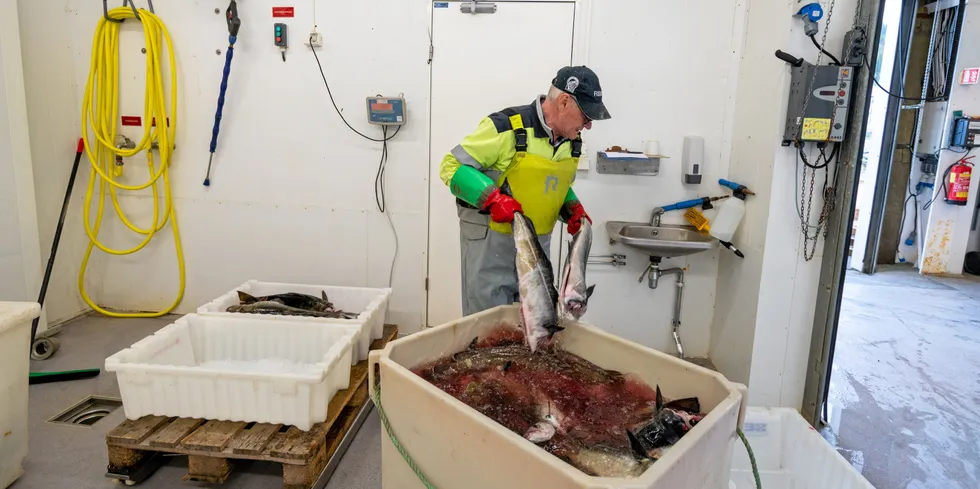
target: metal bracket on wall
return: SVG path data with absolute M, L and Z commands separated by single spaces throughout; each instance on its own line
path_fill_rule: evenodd
M 477 14 L 492 14 L 497 11 L 497 7 L 496 3 L 484 2 L 478 2 L 474 0 L 469 2 L 465 2 L 461 4 L 460 9 L 462 13 Z
M 598 152 L 596 162 L 596 172 L 602 174 L 636 175 L 647 176 L 655 176 L 659 174 L 660 163 L 661 157 L 653 157 L 641 156 L 634 158 L 608 158 L 604 152 Z

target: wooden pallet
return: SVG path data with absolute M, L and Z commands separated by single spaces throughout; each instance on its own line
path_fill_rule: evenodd
M 295 427 L 278 424 L 238 422 L 157 416 L 146 416 L 137 420 L 126 420 L 106 435 L 109 459 L 107 477 L 120 479 L 129 484 L 141 482 L 151 475 L 163 462 L 164 454 L 188 455 L 188 473 L 182 480 L 223 483 L 232 472 L 232 460 L 257 460 L 279 463 L 283 466 L 284 489 L 310 489 L 337 451 L 369 401 L 367 379 L 368 363 L 366 359 L 351 368 L 350 387 L 337 393 L 329 404 L 327 421 L 315 424 L 307 433 Z M 386 324 L 382 338 L 374 341 L 371 350 L 381 349 L 397 336 L 397 326 Z

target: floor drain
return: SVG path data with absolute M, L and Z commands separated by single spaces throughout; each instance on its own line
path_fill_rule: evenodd
M 86 398 L 48 420 L 49 422 L 81 426 L 89 426 L 94 424 L 120 407 L 122 403 L 120 399 L 93 395 Z

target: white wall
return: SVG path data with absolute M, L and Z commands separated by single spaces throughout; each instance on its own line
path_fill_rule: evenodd
M 11 2 L 0 3 L 0 301 L 35 301 L 41 282 L 41 264 L 30 150 L 27 129 L 27 113 L 17 17 L 17 5 Z M 38 325 L 42 330 L 46 324 L 42 322 Z
M 730 157 L 737 68 L 744 4 L 726 1 L 709 2 L 712 15 L 705 16 L 681 2 L 594 2 L 588 64 L 601 76 L 605 102 L 614 119 L 599 122 L 584 136 L 593 162 L 596 151 L 615 145 L 641 150 L 643 140 L 659 140 L 662 152 L 672 157 L 662 162 L 659 176 L 633 177 L 580 172 L 574 188 L 597 225 L 592 254 L 626 253 L 627 267 L 590 266 L 587 278 L 597 286 L 585 319 L 624 337 L 672 353 L 676 351 L 670 331 L 675 290 L 672 277 L 662 281 L 655 291 L 636 281 L 649 264 L 649 257 L 618 244 L 609 246 L 603 222 L 614 220 L 649 222 L 652 208 L 700 196 L 728 194 L 716 181 L 727 175 Z M 683 258 L 663 260 L 663 267 L 679 266 L 687 268 L 681 319 L 681 334 L 687 356 L 708 356 L 719 255 L 728 250 L 716 250 Z M 705 172 L 702 185 L 682 186 L 681 157 L 683 137 L 694 134 L 705 138 Z M 663 223 L 684 223 L 683 212 L 672 212 L 663 216 Z
M 50 4 L 43 7 L 37 2 L 19 1 L 20 37 L 26 87 L 28 124 L 33 158 L 34 188 L 42 256 L 47 258 L 56 228 L 80 132 L 80 98 L 76 80 L 71 21 L 77 16 L 68 9 L 52 9 Z M 44 312 L 53 325 L 74 317 L 88 309 L 78 296 L 77 283 L 78 269 L 86 240 L 81 225 L 81 205 L 88 174 L 87 160 L 83 159 L 81 164 L 46 297 Z M 90 287 L 97 290 L 98 284 L 90 281 Z M 96 270 L 90 278 L 96 278 L 101 274 Z
M 803 33 L 802 23 L 791 15 L 799 8 L 795 2 L 755 0 L 749 4 L 745 46 L 740 67 L 731 178 L 752 188 L 758 195 L 747 200 L 745 220 L 734 238 L 746 254 L 745 260 L 727 256 L 723 257 L 719 272 L 718 301 L 712 331 L 711 356 L 721 372 L 731 379 L 748 383 L 752 405 L 800 407 L 823 248 L 823 237 L 812 262 L 804 261 L 800 221 L 796 208 L 800 198 L 794 187 L 794 179 L 798 179 L 795 149 L 781 147 L 790 77 L 788 66 L 772 54 L 778 48 L 814 63 L 818 53 Z M 829 51 L 839 54 L 844 34 L 851 28 L 855 1 L 837 1 L 826 43 Z M 822 200 L 819 190 L 814 195 L 812 222 L 816 222 Z
M 311 54 L 300 42 L 312 24 L 312 2 L 296 3 L 296 19 L 288 19 L 293 45 L 284 64 L 269 38 L 272 1 L 240 2 L 243 25 L 236 50 L 211 189 L 201 186 L 223 58 L 226 34 L 222 14 L 226 1 L 156 3 L 175 40 L 180 84 L 177 145 L 171 174 L 188 269 L 187 293 L 179 311 L 186 312 L 249 278 L 302 282 L 379 286 L 386 284 L 392 243 L 386 221 L 374 207 L 372 188 L 380 147 L 348 132 L 331 108 Z M 738 57 L 744 4 L 712 0 L 710 17 L 671 2 L 593 2 L 588 62 L 599 74 L 614 120 L 597 124 L 585 137 L 593 162 L 595 151 L 616 144 L 639 149 L 645 139 L 657 139 L 670 158 L 657 177 L 628 178 L 580 172 L 575 188 L 598 226 L 593 253 L 626 252 L 629 264 L 626 268 L 592 267 L 588 273 L 598 292 L 586 318 L 625 337 L 673 352 L 669 330 L 674 289 L 665 283 L 655 292 L 636 282 L 649 260 L 618 245 L 610 249 L 602 223 L 608 220 L 648 221 L 651 208 L 698 196 L 725 193 L 715 182 L 728 174 Z M 389 198 L 401 244 L 389 318 L 411 332 L 423 322 L 428 158 L 428 47 L 426 2 L 320 3 L 318 24 L 327 44 L 319 53 L 336 100 L 355 127 L 369 132 L 362 110 L 365 95 L 405 93 L 411 121 L 390 145 Z M 46 231 L 53 228 L 69 168 L 95 25 L 101 12 L 99 2 L 63 0 L 64 10 L 22 0 L 32 129 L 47 178 L 37 178 L 40 213 Z M 177 288 L 173 247 L 168 229 L 144 251 L 130 257 L 107 257 L 97 252 L 89 271 L 89 288 L 100 304 L 130 309 L 157 309 L 169 303 Z M 687 351 L 698 357 L 708 354 L 719 250 L 663 264 L 689 267 L 681 326 Z M 81 177 L 56 274 L 62 317 L 81 308 L 74 281 L 85 239 L 78 222 L 86 177 Z M 122 113 L 139 115 L 142 105 L 142 35 L 136 22 L 123 25 L 122 50 L 123 80 L 137 78 L 137 83 L 123 85 Z M 680 186 L 681 144 L 685 135 L 700 135 L 706 140 L 704 185 Z M 134 243 L 109 210 L 104 239 L 119 247 Z M 151 209 L 147 197 L 125 197 L 124 208 L 146 223 Z M 127 163 L 127 179 L 144 179 L 142 158 Z M 536 94 L 514 93 L 514 104 L 525 103 Z M 680 213 L 664 217 L 664 222 L 683 222 Z
M 942 191 L 931 209 L 928 221 L 928 230 L 920 270 L 927 274 L 962 274 L 965 252 L 976 250 L 974 241 L 974 247 L 970 247 L 970 229 L 980 187 L 980 180 L 975 171 L 970 186 L 968 201 L 966 206 L 953 206 L 945 204 L 942 200 Z M 980 9 L 967 7 L 966 12 L 955 74 L 956 78 L 951 89 L 948 112 L 950 122 L 954 111 L 962 111 L 968 115 L 980 115 L 980 86 L 958 84 L 961 69 L 980 66 L 980 50 L 975 49 L 980 42 Z M 937 189 L 940 188 L 943 171 L 964 155 L 946 151 L 942 154 L 938 170 Z M 950 123 L 947 123 L 947 134 L 944 140 L 948 140 Z
M 250 278 L 293 282 L 385 286 L 394 245 L 387 222 L 374 206 L 373 184 L 381 147 L 348 132 L 331 107 L 313 57 L 302 43 L 313 24 L 311 2 L 296 5 L 296 19 L 287 19 L 293 40 L 285 64 L 271 41 L 271 0 L 239 3 L 243 25 L 236 48 L 211 188 L 203 187 L 213 116 L 228 37 L 223 14 L 227 1 L 156 2 L 157 12 L 167 25 L 175 44 L 179 85 L 176 146 L 171 177 L 187 265 L 187 291 L 178 312 L 187 312 Z M 389 317 L 409 332 L 422 326 L 426 215 L 428 51 L 425 5 L 407 2 L 321 4 L 318 22 L 327 44 L 319 53 L 336 99 L 353 126 L 379 138 L 380 131 L 366 124 L 363 106 L 366 95 L 403 93 L 408 100 L 409 122 L 389 146 L 388 199 L 401 244 Z M 31 129 L 38 135 L 39 167 L 52 178 L 36 178 L 43 223 L 54 225 L 71 162 L 95 25 L 101 14 L 100 2 L 65 0 L 57 10 L 40 2 L 21 2 L 31 101 Z M 96 251 L 89 269 L 89 291 L 102 306 L 152 311 L 168 305 L 178 290 L 172 236 L 168 227 L 144 250 L 130 257 L 108 257 Z M 74 279 L 86 240 L 79 226 L 86 177 L 78 183 L 58 267 L 56 295 L 66 316 L 81 308 Z M 141 25 L 125 22 L 121 42 L 122 115 L 141 115 L 144 61 Z M 135 237 L 120 225 L 109 207 L 103 239 L 114 247 L 132 246 Z M 152 200 L 143 193 L 122 198 L 124 209 L 140 223 L 148 222 Z M 145 181 L 145 157 L 127 160 L 125 181 Z M 125 128 L 121 132 L 134 138 L 142 129 Z

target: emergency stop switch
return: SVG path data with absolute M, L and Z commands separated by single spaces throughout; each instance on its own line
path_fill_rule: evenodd
M 275 23 L 274 28 L 275 28 L 274 37 L 276 46 L 280 47 L 281 52 L 283 61 L 285 62 L 285 52 L 288 46 L 287 41 L 287 25 L 283 23 Z

